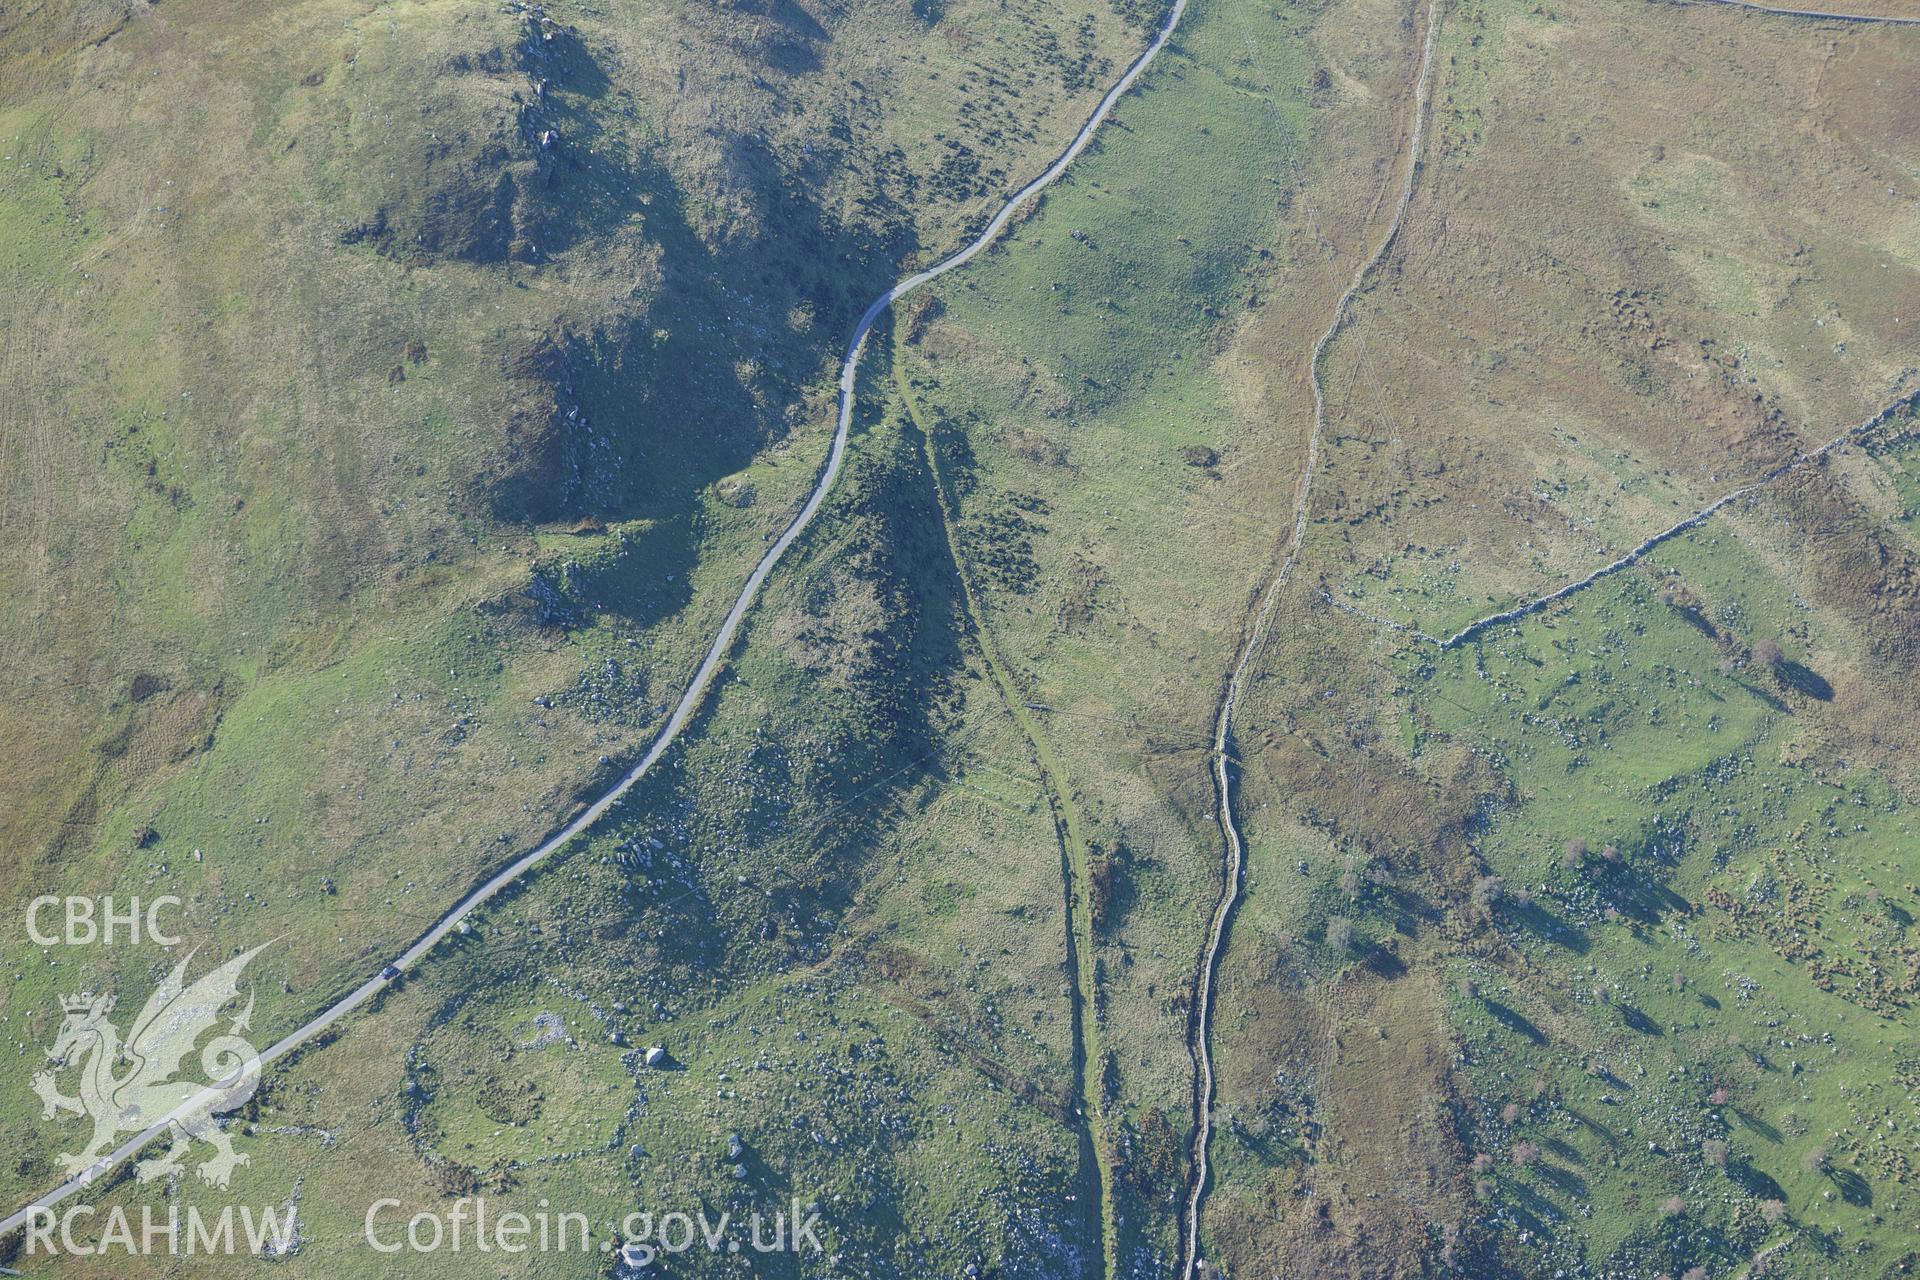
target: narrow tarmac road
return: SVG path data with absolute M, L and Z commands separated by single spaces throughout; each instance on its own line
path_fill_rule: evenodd
M 898 299 L 961 267 L 987 249 L 1023 205 L 1060 178 L 1091 141 L 1121 99 L 1164 48 L 1185 11 L 1188 0 L 1176 0 L 1154 38 L 1105 95 L 1057 159 L 1037 177 L 1009 197 L 977 237 L 943 260 L 896 283 L 871 303 L 854 330 L 841 366 L 837 423 L 827 461 L 808 500 L 750 574 L 683 695 L 642 759 L 594 802 L 542 844 L 511 862 L 466 896 L 408 948 L 362 984 L 261 1054 L 262 1069 L 313 1039 L 368 1002 L 424 957 L 471 913 L 594 824 L 658 764 L 693 717 L 728 656 L 739 628 L 771 572 L 814 519 L 840 473 L 847 449 L 855 403 L 855 379 L 864 343 L 875 323 Z M 193 1115 L 206 1106 L 210 1091 L 203 1090 L 98 1161 L 95 1165 L 0 1221 L 0 1238 L 23 1226 L 34 1213 L 70 1197 L 165 1133 L 176 1118 Z

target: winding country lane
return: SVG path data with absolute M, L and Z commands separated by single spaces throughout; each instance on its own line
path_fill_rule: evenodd
M 878 319 L 900 298 L 965 265 L 991 245 L 1022 205 L 1058 180 L 1091 142 L 1116 105 L 1166 46 L 1186 9 L 1188 0 L 1175 0 L 1154 38 L 1100 101 L 1062 153 L 1045 171 L 1014 193 L 974 239 L 934 265 L 901 280 L 875 299 L 856 326 L 841 364 L 837 422 L 829 455 L 818 481 L 805 504 L 751 572 L 679 702 L 641 760 L 602 795 L 545 842 L 508 864 L 461 900 L 413 944 L 358 987 L 260 1054 L 263 1069 L 316 1037 L 371 1000 L 454 931 L 463 919 L 598 821 L 658 764 L 696 713 L 731 650 L 737 631 L 770 573 L 814 519 L 840 473 L 848 444 L 856 397 L 856 376 L 865 340 Z M 165 1133 L 174 1119 L 191 1115 L 207 1106 L 211 1090 L 203 1090 L 80 1174 L 0 1221 L 0 1237 L 22 1227 L 33 1213 L 70 1197 Z
M 1208 1159 L 1215 1081 L 1209 1041 L 1214 985 L 1222 943 L 1243 882 L 1244 843 L 1233 812 L 1230 744 L 1233 715 L 1255 660 L 1263 645 L 1280 593 L 1296 565 L 1308 523 L 1312 483 L 1325 430 L 1325 403 L 1320 371 L 1326 350 L 1347 322 L 1352 301 L 1398 239 L 1420 173 L 1439 19 L 1439 0 L 1428 0 L 1403 183 L 1392 217 L 1377 248 L 1357 269 L 1337 302 L 1330 323 L 1313 348 L 1309 366 L 1315 416 L 1295 494 L 1293 518 L 1286 554 L 1263 592 L 1253 623 L 1228 679 L 1218 712 L 1213 741 L 1213 763 L 1218 819 L 1227 848 L 1222 893 L 1212 915 L 1196 979 L 1192 1037 L 1195 1121 L 1185 1215 L 1181 1275 L 1191 1280 L 1199 1266 L 1199 1220 L 1209 1177 Z

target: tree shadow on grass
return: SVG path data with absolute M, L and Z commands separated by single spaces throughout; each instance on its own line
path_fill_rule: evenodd
M 1631 1030 L 1644 1035 L 1660 1036 L 1664 1034 L 1660 1026 L 1641 1010 L 1631 1005 L 1618 1004 L 1622 1022 Z
M 1799 662 L 1785 661 L 1776 668 L 1776 675 L 1782 684 L 1811 699 L 1823 702 L 1831 702 L 1834 696 L 1834 689 L 1826 679 Z
M 1370 969 L 1381 977 L 1391 979 L 1403 976 L 1407 971 L 1407 965 L 1395 951 L 1382 946 L 1369 947 L 1363 962 Z
M 1855 1207 L 1866 1208 L 1872 1206 L 1874 1197 L 1870 1184 L 1855 1171 L 1843 1169 L 1834 1169 L 1829 1172 L 1829 1177 L 1847 1203 Z
M 1658 924 L 1663 917 L 1672 914 L 1686 914 L 1692 905 L 1650 873 L 1622 866 L 1604 879 L 1604 890 L 1608 901 L 1623 915 L 1638 924 L 1650 927 Z
M 1617 1145 L 1617 1136 L 1612 1129 L 1587 1115 L 1583 1112 L 1570 1106 L 1565 1106 L 1562 1111 L 1572 1120 L 1605 1142 L 1611 1147 Z
M 1771 1176 L 1753 1166 L 1751 1162 L 1743 1158 L 1735 1157 L 1728 1160 L 1726 1170 L 1729 1179 L 1749 1195 L 1761 1200 L 1773 1199 L 1786 1200 L 1785 1192 Z
M 1783 1135 L 1776 1127 L 1749 1111 L 1737 1108 L 1733 1108 L 1732 1112 L 1743 1126 L 1770 1143 L 1777 1145 L 1783 1142 Z
M 1420 894 L 1398 885 L 1382 885 L 1374 891 L 1375 907 L 1389 918 L 1396 931 L 1412 937 L 1420 924 L 1437 922 L 1442 914 L 1429 899 Z
M 1235 1124 L 1232 1128 L 1233 1135 L 1268 1168 L 1277 1168 L 1290 1162 L 1299 1152 L 1296 1147 L 1288 1143 L 1277 1142 L 1269 1135 L 1255 1133 L 1244 1126 Z
M 1750 682 L 1736 678 L 1733 683 L 1767 705 L 1770 709 L 1783 714 L 1791 714 L 1791 708 L 1783 701 L 1771 693 Z
M 1542 1162 L 1534 1166 L 1537 1176 L 1561 1194 L 1577 1199 L 1587 1199 L 1589 1188 L 1585 1179 L 1572 1170 L 1558 1165 Z
M 1509 1006 L 1495 999 L 1488 998 L 1483 1002 L 1489 1013 L 1507 1029 L 1522 1035 L 1538 1045 L 1548 1044 L 1548 1037 L 1531 1021 Z
M 1557 1158 L 1571 1165 L 1584 1165 L 1585 1159 L 1578 1150 L 1563 1139 L 1555 1137 L 1546 1137 L 1541 1139 L 1540 1145 Z
M 1506 917 L 1545 942 L 1564 947 L 1576 955 L 1584 955 L 1591 949 L 1591 941 L 1585 930 L 1569 923 L 1565 918 L 1547 909 L 1536 900 L 1526 906 L 1509 906 Z
M 1551 1224 L 1564 1216 L 1557 1205 L 1538 1189 L 1516 1178 L 1503 1184 L 1511 1200 L 1509 1207 L 1516 1221 L 1537 1234 L 1548 1234 L 1551 1230 Z M 1537 1163 L 1530 1167 L 1531 1172 L 1544 1179 L 1545 1166 Z
M 1712 622 L 1697 606 L 1686 604 L 1676 604 L 1671 607 L 1684 621 L 1710 640 L 1718 640 L 1721 634 Z

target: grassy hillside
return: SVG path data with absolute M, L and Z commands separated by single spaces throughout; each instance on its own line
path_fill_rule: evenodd
M 645 740 L 762 548 L 814 480 L 830 425 L 827 374 L 860 308 L 907 263 L 943 248 L 1061 145 L 1142 31 L 1112 9 L 957 5 L 937 11 L 405 5 L 368 11 L 324 2 L 276 9 L 200 3 L 164 6 L 40 5 L 0 25 L 0 217 L 6 225 L 0 518 L 9 717 L 6 893 L 179 894 L 187 927 L 210 953 L 264 939 L 259 1027 L 277 1032 L 361 978 L 492 866 L 558 824 Z M 157 952 L 33 949 L 14 932 L 6 1013 L 36 1045 L 49 1036 L 57 993 L 144 978 Z M 3 1177 L 18 1200 L 46 1184 L 57 1143 L 24 1093 L 0 1111 L 23 1156 Z
M 1915 389 L 1916 153 L 1910 34 L 1677 6 L 1443 4 L 1427 148 L 1410 164 L 1419 11 L 1395 0 L 1194 3 L 1172 43 L 1074 166 L 990 251 L 913 299 L 868 337 L 846 473 L 750 614 L 724 676 L 662 764 L 586 835 L 474 917 L 376 1004 L 278 1066 L 230 1128 L 250 1160 L 227 1189 L 120 1179 L 96 1198 L 127 1207 L 297 1204 L 304 1229 L 291 1257 L 20 1259 L 59 1274 L 607 1276 L 625 1214 L 818 1209 L 826 1257 L 689 1248 L 662 1275 L 1165 1276 L 1177 1260 L 1194 1120 L 1194 1036 L 1208 1035 L 1219 1077 L 1201 1241 L 1211 1275 L 1894 1276 L 1911 1269 L 1915 863 L 1912 698 L 1920 424 L 1910 410 L 1554 607 L 1443 649 L 1381 619 L 1440 633 L 1561 583 Z M 1161 17 L 1141 3 L 342 5 L 50 3 L 0 16 L 0 450 L 6 894 L 176 894 L 202 961 L 263 941 L 250 1031 L 263 1043 L 365 978 L 483 875 L 564 822 L 650 740 L 750 568 L 818 475 L 845 337 L 873 295 L 960 240 L 1056 152 Z M 29 1088 L 68 992 L 114 988 L 130 1009 L 174 959 L 157 947 L 39 948 L 13 933 L 0 952 L 20 1086 L 0 1093 L 0 1188 L 16 1204 L 53 1185 L 84 1124 L 46 1122 Z M 1208 1026 L 1193 1017 L 1196 970 L 1224 866 L 1210 770 L 1214 717 L 1261 591 L 1285 553 L 1299 555 L 1228 742 L 1248 862 Z M 588 1249 L 426 1260 L 366 1245 L 368 1202 L 389 1197 L 388 1231 L 479 1194 L 498 1212 L 585 1212 Z M 1311 355 L 1412 170 L 1414 202 L 1317 366 Z M 1288 547 L 1319 380 L 1327 406 L 1303 544 Z
M 628 1201 L 795 1190 L 830 1204 L 839 1250 L 882 1272 L 973 1263 L 1018 1275 L 1094 1269 L 1104 1251 L 1128 1274 L 1150 1274 L 1170 1259 L 1187 1108 L 1186 995 L 1197 925 L 1186 904 L 1213 896 L 1214 855 L 1198 822 L 1205 755 L 1196 749 L 1215 677 L 1274 535 L 1257 508 L 1230 525 L 1210 577 L 1178 588 L 1215 611 L 1207 636 L 1188 635 L 1177 602 L 1155 599 L 1201 560 L 1144 571 L 1158 533 L 1115 546 L 1111 559 L 1149 630 L 1108 619 L 1083 581 L 1085 520 L 1113 523 L 1050 479 L 1062 536 L 1037 538 L 1049 611 L 1028 623 L 1018 576 L 999 577 L 993 494 L 1024 456 L 989 438 L 962 444 L 952 424 L 1002 392 L 996 360 L 961 363 L 948 349 L 987 338 L 1009 354 L 1056 329 L 1036 351 L 1065 379 L 1111 372 L 1099 329 L 1075 337 L 1012 301 L 1087 245 L 1113 245 L 1101 269 L 1144 273 L 1126 341 L 1159 364 L 1097 398 L 1085 418 L 1117 450 L 1102 482 L 1119 485 L 1142 463 L 1178 480 L 1201 512 L 1223 511 L 1289 465 L 1294 442 L 1237 419 L 1232 436 L 1153 426 L 1170 402 L 1211 414 L 1258 390 L 1218 370 L 1247 310 L 1292 286 L 1275 249 L 1306 266 L 1304 290 L 1325 292 L 1342 263 L 1293 201 L 1315 89 L 1298 26 L 1245 9 L 1202 14 L 1086 166 L 1012 241 L 897 332 L 918 354 L 881 343 L 854 467 L 797 565 L 778 574 L 738 664 L 684 748 L 587 846 L 484 919 L 374 1017 L 307 1055 L 262 1099 L 260 1130 L 327 1131 L 304 1144 L 258 1143 L 246 1186 L 264 1195 L 300 1169 L 299 1194 L 316 1227 L 299 1265 L 365 1266 L 347 1224 L 371 1183 L 425 1204 L 477 1186 L 520 1202 L 585 1196 L 610 1215 Z M 702 596 L 635 570 L 649 536 L 685 539 L 663 516 L 602 509 L 536 524 L 513 560 L 536 565 L 521 610 L 568 623 L 564 656 L 593 674 L 547 709 L 507 663 L 480 687 L 517 731 L 502 753 L 515 762 L 571 709 L 663 702 L 671 685 L 641 658 L 660 634 L 691 635 Z M 713 483 L 701 520 L 738 530 L 741 549 L 800 474 L 798 443 Z M 959 606 L 966 572 L 1020 689 L 1051 668 L 1048 735 L 1059 762 L 1044 770 L 1017 719 L 1036 715 L 987 678 L 981 628 Z M 586 367 L 573 381 L 584 415 L 604 423 L 616 388 L 679 376 L 671 353 L 636 384 Z M 1214 168 L 1194 143 L 1218 135 L 1220 151 L 1265 157 L 1196 211 L 1181 204 Z M 1149 698 L 1123 706 L 1090 697 L 1102 656 L 1133 665 Z M 380 861 L 370 890 L 408 919 L 431 882 Z M 727 1164 L 686 1158 L 734 1133 L 765 1163 L 739 1187 Z M 501 653 L 512 611 L 492 605 L 468 653 Z M 636 1071 L 631 1048 L 666 1042 L 685 1077 Z M 1364 178 L 1337 165 L 1325 200 L 1365 206 Z M 942 536 L 929 444 L 953 488 L 955 528 Z M 1354 55 L 1354 74 L 1391 77 L 1400 51 Z M 928 418 L 916 426 L 886 367 L 896 359 Z M 716 529 L 703 524 L 697 571 L 720 579 Z M 1142 718 L 1155 725 L 1144 762 L 1119 729 Z M 1045 617 L 1064 617 L 1074 649 L 1046 652 Z M 396 253 L 375 227 L 352 245 L 377 263 Z M 1085 829 L 1065 840 L 1055 827 L 1063 803 L 1085 812 Z M 458 704 L 476 738 L 490 725 L 488 702 Z M 578 1061 L 554 1068 L 506 1065 L 536 1050 Z M 590 1100 L 611 1087 L 627 1098 L 621 1122 Z M 1336 131 L 1350 142 L 1386 122 L 1361 117 Z M 1226 463 L 1195 460 L 1211 446 L 1241 450 Z M 542 1037 L 557 1017 L 578 1047 Z M 494 513 L 518 490 L 493 486 Z M 1070 938 L 1088 963 L 1066 965 Z

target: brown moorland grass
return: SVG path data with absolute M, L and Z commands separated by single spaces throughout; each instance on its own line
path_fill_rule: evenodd
M 1884 91 L 1915 53 L 1899 29 L 1765 22 L 1707 9 L 1466 6 L 1449 9 L 1433 139 L 1405 236 L 1327 359 L 1330 437 L 1300 584 L 1280 602 L 1272 644 L 1240 728 L 1252 846 L 1248 914 L 1221 969 L 1222 1112 L 1235 1120 L 1206 1227 L 1216 1252 L 1240 1248 L 1239 1260 L 1360 1274 L 1416 1274 L 1468 1238 L 1466 1158 L 1444 1124 L 1433 1142 L 1371 1134 L 1406 1159 L 1407 1191 L 1351 1197 L 1317 1143 L 1293 1151 L 1275 1137 L 1331 1132 L 1334 1096 L 1367 1096 L 1366 1071 L 1348 1077 L 1293 1047 L 1303 1027 L 1323 1046 L 1374 1030 L 1338 1017 L 1358 988 L 1427 983 L 1456 956 L 1481 953 L 1469 890 L 1483 872 L 1474 835 L 1483 802 L 1512 803 L 1499 762 L 1437 749 L 1410 717 L 1395 636 L 1318 604 L 1311 580 L 1432 629 L 1570 579 L 1811 441 L 1824 440 L 1876 410 L 1915 377 L 1912 134 L 1902 123 L 1912 104 Z M 1853 641 L 1817 653 L 1849 715 L 1799 702 L 1809 760 L 1869 759 L 1905 777 L 1896 689 L 1910 669 L 1903 623 L 1909 547 L 1811 468 L 1727 519 L 1818 614 L 1820 628 Z M 1461 1086 L 1444 1078 L 1453 1030 L 1430 1003 L 1424 1015 L 1376 1022 L 1386 1041 L 1435 1066 L 1422 1089 L 1403 1079 L 1370 1098 L 1383 1116 L 1449 1104 Z M 1334 914 L 1351 917 L 1343 868 L 1386 930 L 1344 956 L 1325 947 L 1318 930 Z M 1407 1201 L 1431 1211 L 1432 1235 L 1407 1230 Z M 1861 494 L 1877 482 L 1851 460 L 1834 464 Z M 1562 1000 L 1555 975 L 1533 975 L 1527 989 Z M 1266 1068 L 1282 1071 L 1311 1101 L 1289 1100 Z
M 1331 584 L 1437 630 L 1488 605 L 1556 585 L 1653 528 L 1871 413 L 1912 381 L 1915 359 L 1913 203 L 1900 195 L 1911 153 L 1910 105 L 1883 91 L 1913 41 L 1898 29 L 1810 30 L 1691 8 L 1635 12 L 1562 6 L 1550 14 L 1472 3 L 1459 8 L 1446 48 L 1435 150 L 1401 250 L 1328 362 L 1338 420 L 1319 517 L 1339 534 L 1345 566 Z M 1649 40 L 1662 56 L 1625 73 L 1616 51 Z

